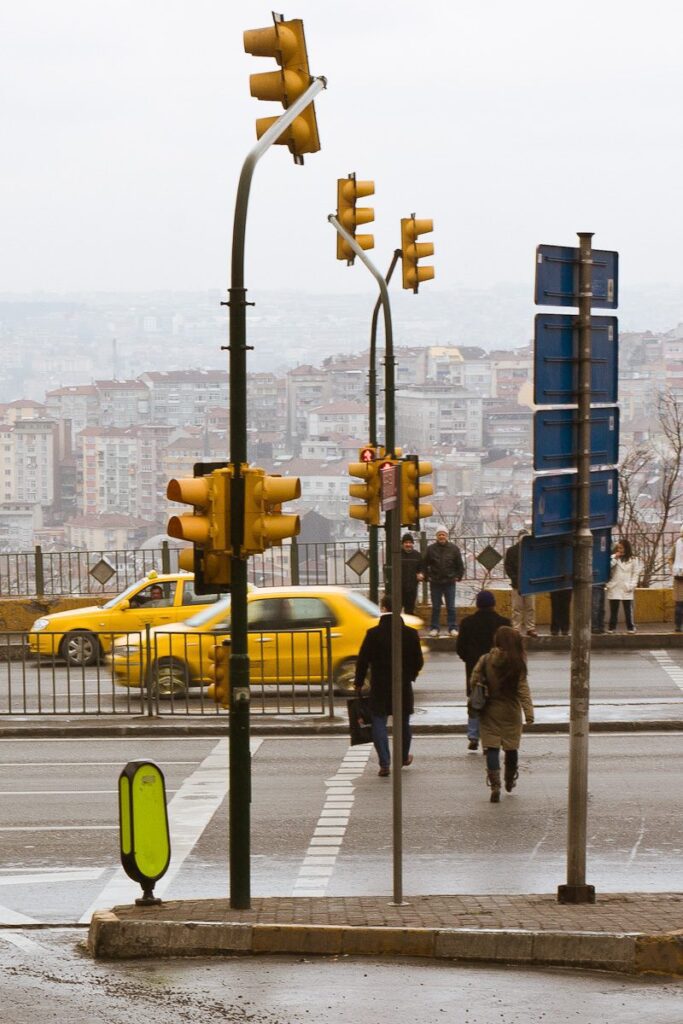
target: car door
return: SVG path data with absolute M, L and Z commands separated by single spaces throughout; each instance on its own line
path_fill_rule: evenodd
M 327 625 L 334 627 L 336 620 L 332 609 L 322 598 L 311 596 L 296 596 L 289 599 L 291 640 L 290 660 L 290 669 L 293 679 L 299 683 L 319 684 L 327 679 Z
M 249 601 L 247 609 L 248 619 L 248 645 L 250 661 L 250 678 L 252 685 L 260 683 L 268 684 L 291 681 L 292 674 L 291 624 L 288 599 L 283 597 L 257 597 Z
M 146 626 L 161 627 L 177 620 L 175 604 L 177 580 L 166 580 L 162 582 L 153 581 L 144 585 L 135 593 L 128 597 L 129 607 L 119 612 L 115 629 L 119 632 L 144 632 Z

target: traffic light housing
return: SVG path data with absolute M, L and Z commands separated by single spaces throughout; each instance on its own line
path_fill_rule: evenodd
M 402 460 L 400 509 L 401 513 L 401 525 L 407 527 L 415 529 L 419 528 L 420 520 L 429 517 L 433 514 L 433 506 L 428 503 L 422 503 L 420 499 L 433 494 L 433 484 L 429 481 L 421 483 L 419 478 L 429 476 L 432 472 L 432 464 L 428 462 L 420 462 L 418 456 L 407 456 Z
M 262 100 L 279 102 L 286 109 L 305 92 L 311 83 L 303 24 L 300 19 L 286 20 L 273 13 L 274 27 L 246 30 L 243 35 L 245 51 L 255 56 L 274 57 L 281 70 L 250 75 L 250 92 L 253 97 Z M 314 103 L 313 102 L 283 131 L 276 144 L 286 145 L 297 163 L 302 163 L 304 154 L 318 152 L 320 147 Z M 256 131 L 258 139 L 277 121 L 277 117 L 264 117 L 256 120 Z
M 413 214 L 408 218 L 401 219 L 401 243 L 403 287 L 417 293 L 420 283 L 435 278 L 434 266 L 418 266 L 418 260 L 434 255 L 434 246 L 432 242 L 417 242 L 419 235 L 433 231 L 433 221 L 429 219 L 416 219 Z
M 369 526 L 378 526 L 380 522 L 380 465 L 376 458 L 378 450 L 371 446 L 367 446 L 359 450 L 359 462 L 349 464 L 348 471 L 350 476 L 360 478 L 365 482 L 361 484 L 356 483 L 349 485 L 349 494 L 352 498 L 359 499 L 364 504 L 350 504 L 349 509 L 349 516 L 354 519 L 361 520 Z
M 206 594 L 231 591 L 230 560 L 231 548 L 229 540 L 230 497 L 231 469 L 225 463 L 198 463 L 194 465 L 194 478 L 171 479 L 167 487 L 167 497 L 173 501 L 186 503 L 194 507 L 193 513 L 172 516 L 167 527 L 168 536 L 190 542 L 193 546 L 191 563 L 188 552 L 182 552 L 179 559 L 181 568 L 192 568 L 195 574 L 194 587 L 196 594 Z
M 282 503 L 301 497 L 301 484 L 299 478 L 267 474 L 263 469 L 255 467 L 242 467 L 245 484 L 244 526 L 242 556 L 264 551 L 274 545 L 280 545 L 285 538 L 298 535 L 300 528 L 299 515 L 282 513 Z
M 337 179 L 337 219 L 340 224 L 354 239 L 363 250 L 372 249 L 374 245 L 374 235 L 367 234 L 357 235 L 356 230 L 359 225 L 370 223 L 374 220 L 374 208 L 366 207 L 357 208 L 356 204 L 358 199 L 374 194 L 374 181 L 358 181 L 354 173 L 350 173 L 347 178 Z M 337 259 L 344 260 L 350 265 L 354 262 L 355 254 L 347 242 L 337 232 Z
M 230 641 L 226 640 L 209 648 L 208 655 L 211 665 L 209 672 L 212 681 L 207 690 L 207 694 L 210 699 L 224 708 L 228 708 L 230 704 L 231 691 L 230 676 Z

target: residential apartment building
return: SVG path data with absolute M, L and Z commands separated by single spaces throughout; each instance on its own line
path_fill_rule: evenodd
M 397 424 L 397 435 L 405 451 L 412 451 L 421 454 L 429 452 L 435 446 L 444 446 L 461 449 L 480 449 L 482 445 L 482 398 L 456 385 L 442 384 L 425 384 L 409 388 L 402 388 L 396 392 Z

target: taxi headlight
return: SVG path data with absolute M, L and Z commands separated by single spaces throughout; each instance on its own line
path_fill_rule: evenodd
M 49 619 L 44 617 L 36 619 L 33 624 L 30 631 L 31 632 L 39 631 L 45 629 L 49 624 Z

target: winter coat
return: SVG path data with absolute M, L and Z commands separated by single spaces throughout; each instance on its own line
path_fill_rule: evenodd
M 459 547 L 455 543 L 448 541 L 444 545 L 436 541 L 428 546 L 425 558 L 425 572 L 430 583 L 444 584 L 462 580 L 464 574 L 464 565 Z
M 520 556 L 520 542 L 518 541 L 506 550 L 504 558 L 504 572 L 510 579 L 512 589 L 518 590 L 519 578 Z
M 489 695 L 486 705 L 479 715 L 480 737 L 483 748 L 494 747 L 510 750 L 519 748 L 522 730 L 522 709 L 527 724 L 532 724 L 534 720 L 534 709 L 525 669 L 520 677 L 516 695 L 510 695 L 501 688 L 500 680 L 507 659 L 505 654 L 501 649 L 494 647 L 489 654 L 479 659 L 472 673 L 471 684 L 473 685 L 480 680 L 484 663 L 486 662 L 485 672 Z
M 361 687 L 370 668 L 370 706 L 373 713 L 379 715 L 390 715 L 392 711 L 392 671 L 391 630 L 392 614 L 386 613 L 381 615 L 379 624 L 368 630 L 361 646 L 356 664 L 355 687 Z M 416 630 L 407 626 L 401 619 L 402 659 L 402 700 L 404 713 L 413 714 L 414 708 L 412 683 L 423 667 L 424 661 L 419 637 Z
M 679 537 L 673 547 L 670 554 L 670 561 L 672 570 L 673 582 L 673 598 L 676 603 L 683 602 L 683 537 Z
M 465 663 L 467 693 L 469 697 L 470 689 L 469 682 L 474 667 L 481 656 L 491 650 L 495 633 L 500 626 L 510 626 L 510 620 L 500 615 L 492 608 L 480 608 L 474 613 L 462 619 L 456 644 L 456 652 Z
M 640 573 L 640 564 L 638 559 L 632 556 L 628 561 L 612 556 L 611 563 L 610 579 L 606 585 L 606 599 L 617 601 L 622 600 L 632 601 Z

